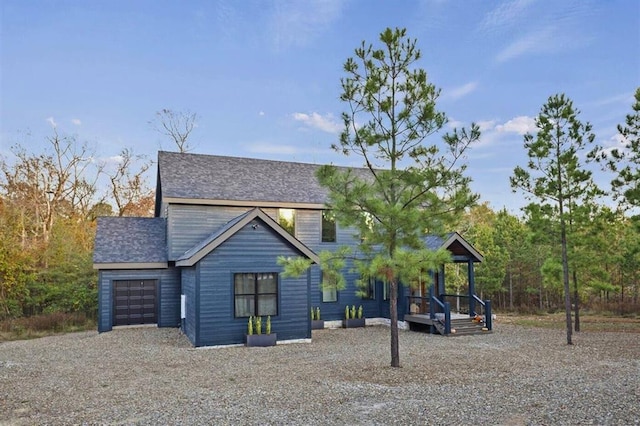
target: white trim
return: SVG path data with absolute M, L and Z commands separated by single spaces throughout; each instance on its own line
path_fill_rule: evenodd
M 206 349 L 220 349 L 238 347 L 244 347 L 246 344 L 230 344 L 226 345 L 221 345 L 203 346 L 192 348 L 197 350 Z M 303 339 L 298 339 L 280 340 L 276 341 L 276 345 L 296 344 L 301 343 L 311 343 L 313 339 L 305 338 Z

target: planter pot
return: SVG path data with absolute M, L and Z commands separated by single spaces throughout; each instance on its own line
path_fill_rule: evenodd
M 312 320 L 311 327 L 312 330 L 323 329 L 324 329 L 324 320 Z
M 343 328 L 350 328 L 365 327 L 365 318 L 357 318 L 355 319 L 344 319 L 342 320 Z
M 250 347 L 260 347 L 275 346 L 277 339 L 277 333 L 272 333 L 270 334 L 263 334 L 245 335 L 245 346 Z

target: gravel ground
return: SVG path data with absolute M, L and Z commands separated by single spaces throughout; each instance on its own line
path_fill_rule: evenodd
M 270 348 L 233 347 L 212 349 L 193 349 L 177 329 L 137 328 L 121 329 L 102 334 L 87 332 L 0 344 L 0 424 L 326 424 L 477 424 L 501 424 L 505 425 L 554 424 L 640 425 L 640 334 L 584 332 L 574 335 L 574 346 L 566 346 L 564 332 L 499 324 L 492 335 L 445 337 L 406 331 L 400 331 L 401 369 L 389 368 L 389 328 L 314 330 L 312 343 L 288 344 Z

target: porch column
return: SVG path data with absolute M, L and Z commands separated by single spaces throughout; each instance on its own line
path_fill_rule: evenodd
M 446 293 L 445 290 L 445 268 L 444 264 L 440 266 L 438 276 L 438 296 L 439 296 Z
M 472 260 L 468 260 L 468 273 L 469 295 L 469 316 L 473 316 L 475 312 L 475 308 L 476 302 L 474 297 L 475 293 L 475 282 L 474 265 Z

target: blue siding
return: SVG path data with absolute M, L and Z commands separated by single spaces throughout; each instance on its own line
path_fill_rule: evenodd
M 233 273 L 252 272 L 271 272 L 282 273 L 282 268 L 275 263 L 278 256 L 296 256 L 296 252 L 278 236 L 263 225 L 255 229 L 248 225 L 199 262 L 199 278 L 200 282 L 199 315 L 200 332 L 198 346 L 243 343 L 247 325 L 247 318 L 234 318 L 233 281 Z M 279 296 L 278 315 L 272 317 L 272 330 L 277 333 L 279 340 L 311 338 L 310 326 L 307 276 L 286 279 L 279 275 Z
M 312 266 L 311 271 L 311 306 L 320 306 L 322 318 L 326 320 L 341 320 L 344 316 L 345 306 L 362 305 L 365 317 L 380 317 L 382 287 L 376 293 L 376 299 L 363 299 L 355 294 L 358 289 L 355 282 L 360 276 L 351 270 L 351 264 L 348 264 L 343 271 L 347 284 L 345 289 L 338 292 L 337 302 L 322 302 L 322 293 L 320 287 L 321 272 L 319 266 Z M 352 228 L 337 227 L 336 243 L 321 243 L 322 210 L 298 210 L 296 218 L 296 237 L 317 253 L 327 250 L 334 250 L 342 246 L 351 246 L 354 250 L 359 242 L 355 237 L 358 232 Z
M 182 328 L 183 332 L 191 342 L 195 347 L 197 341 L 196 326 L 197 313 L 196 312 L 197 300 L 196 267 L 182 268 L 182 293 L 186 298 L 186 308 L 185 317 Z
M 251 209 L 244 207 L 213 206 L 201 205 L 181 205 L 171 204 L 168 208 L 167 234 L 168 256 L 169 260 L 175 260 L 185 252 L 206 238 L 211 234 L 231 220 Z M 263 211 L 275 219 L 276 217 L 276 209 L 263 209 Z
M 157 318 L 159 327 L 178 327 L 180 322 L 180 273 L 175 267 L 166 269 L 136 270 L 100 270 L 99 275 L 99 281 L 98 332 L 111 331 L 113 322 L 113 289 L 112 284 L 113 280 L 130 280 L 135 279 L 158 280 L 157 299 Z

